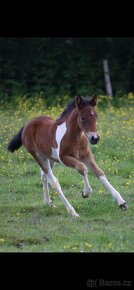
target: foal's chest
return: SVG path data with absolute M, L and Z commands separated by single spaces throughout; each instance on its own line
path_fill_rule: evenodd
M 57 144 L 57 147 L 55 148 L 52 147 L 52 155 L 51 157 L 55 160 L 60 162 L 61 163 L 62 163 L 60 159 L 60 148 L 61 142 L 67 130 L 66 122 L 62 123 L 62 124 L 57 126 L 55 134 L 55 140 Z

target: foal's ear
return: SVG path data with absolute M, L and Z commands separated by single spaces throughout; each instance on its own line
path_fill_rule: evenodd
M 94 96 L 90 101 L 90 105 L 92 106 L 96 106 L 97 105 L 97 101 L 98 97 L 99 96 L 95 95 Z
M 79 109 L 80 107 L 81 109 L 83 100 L 82 98 L 79 94 L 78 96 L 76 96 L 75 101 L 76 107 L 77 105 Z

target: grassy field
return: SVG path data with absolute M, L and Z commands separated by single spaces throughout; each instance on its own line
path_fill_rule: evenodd
M 64 110 L 59 106 L 45 110 L 44 101 L 40 99 L 33 101 L 24 99 L 18 102 L 15 107 L 1 103 L 0 112 L 1 117 L 0 130 L 0 251 L 3 252 L 106 252 L 134 252 L 134 203 L 133 180 L 134 173 L 133 162 L 134 113 L 133 104 L 133 100 L 134 96 L 130 94 L 125 101 L 121 101 L 121 106 L 115 107 L 110 103 L 104 108 L 101 105 L 101 97 L 97 110 L 98 114 L 97 125 L 101 138 L 99 143 L 95 146 L 90 146 L 93 152 L 98 165 L 103 169 L 109 180 L 127 202 L 129 206 L 128 211 L 121 211 L 109 192 L 99 182 L 91 172 L 88 173 L 89 178 L 93 191 L 89 198 L 83 200 L 81 193 L 83 186 L 83 182 L 79 174 L 71 169 L 62 166 L 57 164 L 54 169 L 54 173 L 59 180 L 66 197 L 81 217 L 76 219 L 69 216 L 63 204 L 55 193 L 50 190 L 50 194 L 57 208 L 50 209 L 44 205 L 42 185 L 40 179 L 40 171 L 38 166 L 29 154 L 21 146 L 20 150 L 11 155 L 7 150 L 7 144 L 12 137 L 22 126 L 26 121 L 36 116 L 47 114 L 55 118 Z

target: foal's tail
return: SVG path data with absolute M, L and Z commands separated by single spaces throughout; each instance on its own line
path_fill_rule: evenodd
M 22 145 L 22 139 L 21 138 L 23 129 L 25 128 L 23 126 L 18 133 L 18 134 L 15 135 L 11 140 L 8 145 L 7 149 L 13 153 L 14 151 L 19 149 Z

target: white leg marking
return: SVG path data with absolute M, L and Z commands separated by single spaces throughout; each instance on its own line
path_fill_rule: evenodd
M 55 139 L 57 144 L 57 148 L 52 148 L 52 157 L 56 160 L 60 161 L 60 163 L 64 165 L 60 159 L 60 155 L 59 157 L 60 151 L 60 144 L 64 135 L 65 135 L 66 131 L 67 131 L 66 122 L 62 123 L 61 125 L 57 126 L 56 134 Z
M 110 183 L 105 176 L 100 176 L 99 178 L 100 180 L 112 194 L 113 198 L 116 199 L 119 205 L 123 204 L 125 202 L 124 198 L 123 200 L 119 192 L 115 190 L 115 189 Z
M 87 174 L 83 175 L 82 176 L 82 177 L 84 181 L 84 189 L 82 193 L 83 197 L 88 197 L 89 195 L 92 191 L 92 189 L 89 182 Z
M 49 160 L 47 160 L 46 162 L 45 160 L 45 165 L 48 170 L 47 177 L 48 181 L 50 184 L 53 190 L 57 192 L 60 198 L 64 204 L 67 210 L 71 216 L 77 217 L 79 216 L 75 211 L 73 207 L 71 205 L 66 198 L 63 193 L 60 185 L 58 181 L 55 176 L 54 176 L 50 166 Z
M 52 207 L 56 207 L 55 206 L 49 196 L 49 192 L 48 183 L 47 177 L 41 168 L 40 167 L 41 175 L 41 179 L 43 184 L 44 194 L 44 202 L 47 206 L 48 205 Z

